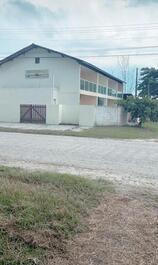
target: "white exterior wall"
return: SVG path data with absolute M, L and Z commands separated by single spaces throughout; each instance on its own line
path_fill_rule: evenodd
M 61 119 L 60 123 L 63 124 L 79 124 L 79 105 L 61 105 Z
M 98 107 L 93 105 L 89 106 L 85 105 L 80 106 L 80 93 L 100 95 L 100 94 L 87 91 L 80 91 L 80 65 L 74 60 L 68 58 L 64 58 L 59 54 L 51 52 L 41 48 L 34 48 L 28 52 L 4 64 L 0 65 L 0 121 L 7 122 L 20 122 L 20 104 L 25 104 L 46 105 L 47 110 L 46 117 L 46 124 L 79 124 L 82 126 L 87 126 L 91 127 L 95 125 L 101 126 L 103 125 L 126 124 L 126 115 L 120 108 L 114 107 Z M 26 78 L 25 73 L 29 70 L 47 70 L 49 74 L 49 78 Z M 108 79 L 104 80 L 99 74 L 97 74 L 97 85 Z M 35 57 L 40 57 L 40 63 L 35 65 Z
M 79 125 L 85 127 L 92 127 L 96 124 L 95 123 L 96 107 L 93 105 L 80 105 L 79 116 Z
M 67 58 L 63 58 L 55 53 L 50 53 L 40 48 L 35 48 L 25 54 L 18 57 L 0 66 L 0 121 L 13 122 L 19 122 L 20 118 L 20 104 L 36 104 L 47 105 L 47 122 L 50 123 L 54 122 L 57 123 L 57 116 L 57 112 L 55 107 L 53 112 L 51 106 L 53 103 L 53 97 L 57 98 L 57 104 L 75 105 L 79 104 L 80 97 L 79 90 L 79 70 L 80 68 L 78 63 L 73 60 Z M 49 78 L 25 78 L 25 70 L 48 70 L 49 74 Z M 40 64 L 35 64 L 35 57 L 40 57 Z M 56 58 L 50 58 L 54 56 Z
M 128 114 L 122 107 L 118 107 L 118 119 L 120 127 L 122 125 L 127 125 L 129 116 L 129 112 Z
M 117 125 L 119 126 L 128 124 L 127 123 L 127 113 L 120 107 L 106 107 L 108 106 L 102 107 L 104 106 L 99 107 L 86 105 L 82 105 L 80 106 L 79 125 L 82 126 L 86 127 L 100 126 Z
M 17 103 L 12 103 L 11 106 L 9 101 L 8 99 L 8 103 L 6 103 L 0 102 L 0 121 L 3 122 L 20 122 L 20 109 L 19 105 L 15 104 Z
M 58 125 L 60 122 L 61 110 L 60 105 L 54 105 L 50 104 L 48 105 L 47 106 L 47 111 L 46 120 L 46 124 L 54 124 Z
M 122 107 L 114 106 L 112 107 L 97 107 L 96 110 L 95 125 L 98 126 L 116 125 L 126 125 L 127 123 L 127 113 L 123 111 Z

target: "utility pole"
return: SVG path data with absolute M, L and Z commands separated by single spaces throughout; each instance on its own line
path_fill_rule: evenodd
M 120 67 L 122 74 L 122 78 L 125 83 L 124 90 L 126 91 L 124 91 L 126 94 L 127 90 L 127 80 L 128 82 L 127 78 L 127 74 L 129 69 L 129 56 L 121 55 L 122 56 L 118 56 L 118 63 Z
M 137 93 L 138 83 L 138 68 L 136 68 L 136 76 L 135 89 L 135 97 L 137 97 Z
M 148 88 L 148 97 L 150 97 L 150 77 L 148 80 L 147 90 Z

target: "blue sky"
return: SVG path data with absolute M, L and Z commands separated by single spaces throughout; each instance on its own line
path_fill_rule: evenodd
M 125 58 L 117 56 L 113 57 L 103 57 L 101 55 L 127 53 L 132 52 L 126 47 L 152 46 L 157 45 L 158 36 L 158 18 L 157 14 L 158 6 L 158 0 L 92 0 L 90 1 L 80 0 L 0 0 L 0 59 L 28 45 L 33 42 L 53 49 L 65 52 L 74 56 L 80 57 L 100 67 L 121 78 L 123 69 L 128 58 L 128 89 L 130 90 L 134 85 L 134 79 L 135 67 L 151 66 L 158 67 L 158 56 L 140 56 Z M 158 51 L 158 49 L 148 49 L 132 50 L 133 53 Z M 124 50 L 120 49 L 127 48 Z

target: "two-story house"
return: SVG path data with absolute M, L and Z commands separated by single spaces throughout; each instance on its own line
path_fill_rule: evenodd
M 123 81 L 113 76 L 91 64 L 83 60 L 34 44 L 32 44 L 24 48 L 0 61 L 0 121 L 7 122 L 26 122 L 35 123 L 58 124 L 82 124 L 82 120 L 87 116 L 87 120 L 89 121 L 91 117 L 91 110 L 100 107 L 106 108 L 116 106 L 116 99 L 122 98 L 123 90 Z M 87 125 L 95 125 L 95 117 L 90 124 L 87 122 Z M 86 119 L 83 124 L 86 125 Z

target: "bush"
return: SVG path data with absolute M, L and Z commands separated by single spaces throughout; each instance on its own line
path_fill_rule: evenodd
M 147 120 L 156 121 L 158 121 L 158 101 L 156 100 L 151 99 L 147 97 L 141 99 L 139 98 L 128 97 L 126 100 L 122 100 L 118 102 L 118 106 L 119 105 L 123 107 L 125 111 L 129 112 L 131 115 L 132 120 L 133 120 L 139 117 L 143 123 Z

